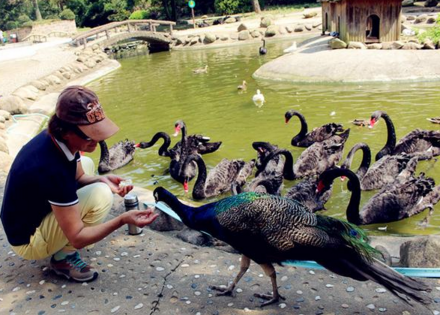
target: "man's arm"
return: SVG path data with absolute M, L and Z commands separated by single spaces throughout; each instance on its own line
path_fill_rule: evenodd
M 128 211 L 110 220 L 94 226 L 85 226 L 81 218 L 81 212 L 78 204 L 66 207 L 61 207 L 52 205 L 52 209 L 56 219 L 62 230 L 66 236 L 70 244 L 75 248 L 80 249 L 88 245 L 98 242 L 117 229 L 125 224 L 133 224 L 139 227 L 143 227 L 149 224 L 155 220 L 158 214 L 153 214 L 153 210 L 149 209 L 140 211 L 138 210 L 134 210 Z

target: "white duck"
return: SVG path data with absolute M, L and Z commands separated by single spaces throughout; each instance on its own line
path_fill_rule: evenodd
M 255 105 L 259 107 L 263 106 L 265 101 L 265 98 L 263 94 L 262 95 L 259 89 L 258 89 L 252 99 Z
M 297 50 L 297 44 L 295 40 L 292 45 L 282 51 L 285 53 L 291 53 Z
M 193 72 L 194 74 L 198 74 L 207 73 L 208 71 L 208 65 L 204 65 L 206 66 L 203 68 L 194 69 Z
M 247 83 L 244 79 L 242 83 L 242 84 L 237 86 L 237 89 L 242 91 L 246 91 L 247 89 Z

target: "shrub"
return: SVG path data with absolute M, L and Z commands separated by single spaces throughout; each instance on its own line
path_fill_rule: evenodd
M 19 16 L 17 20 L 18 20 L 19 25 L 22 25 L 26 23 L 27 22 L 31 21 L 31 19 L 25 14 L 23 14 Z
M 214 4 L 216 13 L 218 13 L 222 15 L 228 15 L 237 13 L 248 12 L 252 11 L 251 4 L 250 6 L 250 1 L 242 0 L 215 0 Z
M 438 44 L 440 41 L 440 25 L 437 25 L 429 29 L 425 32 L 421 33 L 418 35 L 418 39 L 422 42 L 426 39 L 428 38 L 432 40 L 435 43 L 433 44 Z
M 69 9 L 65 9 L 60 13 L 59 18 L 62 20 L 73 20 L 75 19 L 75 15 L 73 11 Z
M 5 25 L 5 29 L 8 30 L 14 29 L 19 27 L 19 22 L 17 21 L 8 21 Z
M 33 25 L 33 21 L 31 20 L 22 24 L 22 27 L 32 27 Z
M 132 13 L 129 18 L 131 20 L 138 20 L 147 19 L 148 15 L 148 12 L 145 10 L 137 10 Z

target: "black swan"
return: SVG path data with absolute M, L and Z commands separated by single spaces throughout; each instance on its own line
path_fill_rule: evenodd
M 301 147 L 307 147 L 311 146 L 314 142 L 321 142 L 339 133 L 344 131 L 342 124 L 330 123 L 326 124 L 320 127 L 315 127 L 312 131 L 308 133 L 308 126 L 305 117 L 299 112 L 294 110 L 290 110 L 285 113 L 285 123 L 287 124 L 293 116 L 297 116 L 299 118 L 301 125 L 301 130 L 297 135 L 292 138 L 291 143 L 292 146 Z
M 387 223 L 397 221 L 419 213 L 428 208 L 432 210 L 434 206 L 440 199 L 440 186 L 435 187 L 434 179 L 426 178 L 423 173 L 417 177 L 411 176 L 407 170 L 402 171 L 393 183 L 386 186 L 373 196 L 360 210 L 361 191 L 358 176 L 348 169 L 336 168 L 322 174 L 321 173 L 318 190 L 331 185 L 334 179 L 341 176 L 345 176 L 349 179 L 350 187 L 352 194 L 346 212 L 347 220 L 351 223 L 358 225 L 364 225 L 380 223 Z M 417 159 L 415 156 L 411 162 L 413 168 L 417 163 Z
M 440 154 L 440 131 L 415 129 L 402 138 L 396 143 L 396 135 L 394 125 L 391 119 L 387 113 L 383 111 L 376 111 L 371 115 L 370 126 L 373 127 L 381 117 L 385 120 L 388 134 L 385 146 L 379 151 L 375 157 L 376 161 L 385 155 L 392 155 L 404 153 L 409 154 L 415 154 L 419 155 L 419 159 L 429 159 Z
M 285 155 L 285 162 L 283 170 L 283 177 L 288 180 L 292 180 L 312 176 L 318 175 L 328 169 L 335 167 L 339 162 L 341 160 L 345 143 L 349 135 L 350 129 L 347 129 L 346 131 L 321 142 L 316 142 L 301 153 L 296 163 L 294 163 L 292 154 L 289 151 L 280 149 L 271 152 L 265 159 L 270 160 L 276 155 Z
M 389 155 L 384 156 L 372 165 L 370 167 L 371 159 L 371 151 L 369 147 L 366 143 L 356 143 L 348 154 L 344 162 L 342 163 L 341 168 L 351 168 L 352 161 L 355 153 L 359 150 L 363 150 L 363 157 L 359 167 L 356 172 L 356 174 L 360 181 L 361 189 L 366 191 L 379 189 L 388 184 L 393 183 L 399 174 L 410 165 L 409 162 L 412 156 L 407 154 Z M 411 176 L 414 172 L 415 168 L 412 168 Z
M 264 39 L 262 39 L 263 44 L 259 49 L 260 56 L 261 55 L 263 55 L 267 53 L 267 48 L 265 46 L 266 43 Z
M 190 154 L 185 160 L 182 167 L 182 174 L 185 179 L 183 185 L 186 193 L 188 190 L 188 180 L 192 174 L 187 172 L 192 170 L 188 166 L 194 161 L 197 163 L 198 173 L 196 181 L 194 185 L 192 195 L 194 200 L 199 200 L 219 195 L 231 189 L 232 182 L 238 182 L 239 187 L 243 185 L 246 178 L 250 175 L 255 164 L 254 160 L 247 163 L 242 160 L 233 160 L 223 159 L 207 174 L 206 166 L 201 156 L 196 154 Z
M 191 154 L 205 154 L 212 153 L 218 150 L 222 143 L 221 141 L 217 142 L 211 142 L 209 137 L 197 134 L 191 135 L 187 135 L 186 125 L 183 120 L 178 120 L 175 124 L 175 131 L 174 136 L 176 136 L 181 132 L 182 136 L 181 137 L 181 143 L 186 143 L 182 147 L 185 152 L 181 153 L 187 156 Z
M 103 173 L 115 170 L 124 166 L 133 160 L 135 151 L 135 142 L 127 140 L 117 142 L 109 149 L 105 141 L 100 141 L 99 144 L 101 151 L 100 158 L 98 166 L 98 172 Z
M 274 176 L 282 174 L 284 166 L 284 160 L 279 157 L 279 155 L 272 155 L 271 158 L 267 158 L 271 153 L 279 149 L 277 145 L 274 145 L 268 142 L 253 142 L 252 146 L 257 152 L 256 167 L 257 171 L 256 172 L 255 177 L 266 177 Z
M 368 237 L 363 230 L 347 222 L 330 217 L 312 214 L 299 203 L 289 199 L 271 195 L 250 192 L 228 197 L 199 207 L 192 207 L 184 204 L 163 187 L 157 187 L 153 193 L 156 202 L 163 202 L 176 212 L 184 224 L 190 228 L 207 233 L 230 245 L 242 255 L 240 270 L 232 283 L 228 286 L 210 286 L 214 290 L 219 291 L 218 295 L 232 295 L 237 284 L 248 269 L 252 260 L 261 266 L 272 283 L 272 294 L 253 294 L 257 297 L 266 300 L 261 306 L 277 303 L 282 297 L 279 292 L 276 271 L 273 264 L 282 265 L 282 261 L 313 260 L 336 274 L 362 281 L 371 280 L 383 286 L 393 294 L 407 303 L 414 301 L 427 305 L 432 303 L 432 299 L 421 291 L 431 291 L 430 287 L 422 282 L 405 276 L 382 263 L 378 258 L 379 252 L 368 244 Z
M 283 182 L 283 176 L 271 176 L 267 178 L 263 177 L 258 177 L 247 183 L 244 189 L 236 182 L 234 181 L 231 186 L 231 189 L 234 195 L 244 192 L 249 192 L 264 193 L 281 196 L 281 190 Z

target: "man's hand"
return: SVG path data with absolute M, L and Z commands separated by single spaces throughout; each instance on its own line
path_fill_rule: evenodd
M 120 183 L 125 180 L 124 179 L 116 175 L 104 175 L 106 176 L 101 176 L 101 181 L 107 184 L 110 188 L 112 192 L 117 194 L 123 197 L 129 192 L 133 189 L 133 185 L 129 185 L 121 187 L 120 188 Z
M 123 218 L 123 222 L 126 224 L 133 224 L 141 228 L 152 223 L 158 216 L 157 212 L 153 214 L 154 210 L 150 208 L 145 209 L 147 210 L 132 210 L 128 211 L 123 214 L 122 213 Z

